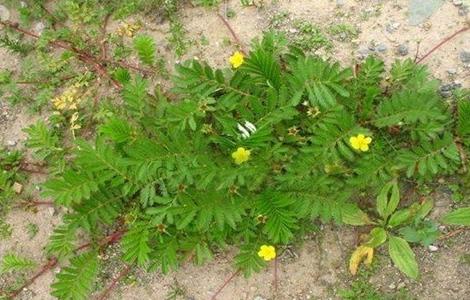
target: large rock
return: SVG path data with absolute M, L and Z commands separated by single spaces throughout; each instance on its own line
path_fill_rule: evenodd
M 421 24 L 431 16 L 444 2 L 444 0 L 409 0 L 408 16 L 410 25 L 415 26 Z

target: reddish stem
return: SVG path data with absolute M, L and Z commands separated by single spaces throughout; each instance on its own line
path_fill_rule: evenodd
M 211 300 L 216 300 L 216 298 L 222 291 L 230 282 L 235 277 L 240 273 L 240 270 L 238 270 L 232 274 L 231 275 L 228 279 L 226 279 L 222 286 L 221 286 L 211 298 Z
M 423 56 L 415 62 L 419 64 L 420 63 L 435 51 L 438 49 L 443 45 L 451 40 L 458 35 L 470 29 L 470 27 L 466 27 L 462 28 L 451 35 L 442 40 L 440 43 L 435 46 Z
M 48 260 L 48 262 L 43 265 L 39 272 L 34 275 L 34 276 L 24 283 L 21 287 L 10 293 L 9 298 L 12 299 L 17 296 L 21 291 L 29 286 L 35 282 L 35 280 L 44 274 L 49 270 L 53 269 L 58 263 L 57 258 L 53 257 Z M 112 244 L 120 240 L 126 229 L 120 229 L 115 231 L 111 234 L 103 238 L 98 244 L 101 247 L 107 245 Z M 74 249 L 74 252 L 77 252 L 86 248 L 90 247 L 93 243 L 88 242 Z
M 111 283 L 106 289 L 97 299 L 98 300 L 102 300 L 107 299 L 107 298 L 111 292 L 115 287 L 120 280 L 130 272 L 131 268 L 132 265 L 126 265 L 124 269 L 121 271 L 117 277 L 113 279 Z
M 230 32 L 232 36 L 236 43 L 237 44 L 242 48 L 242 53 L 243 51 L 246 55 L 246 51 L 244 50 L 244 46 L 242 42 L 240 40 L 235 32 L 232 28 L 230 24 L 228 22 L 223 16 L 218 13 L 218 17 L 219 17 Z
M 278 295 L 277 294 L 278 288 L 278 261 L 277 256 L 274 261 L 274 280 L 273 284 L 274 286 L 274 296 Z
M 44 274 L 48 271 L 52 269 L 56 266 L 58 262 L 57 258 L 53 257 L 46 262 L 37 273 L 22 285 L 22 286 L 11 293 L 10 292 L 9 298 L 13 299 L 14 298 L 22 291 L 33 283 L 35 282 L 35 280 Z

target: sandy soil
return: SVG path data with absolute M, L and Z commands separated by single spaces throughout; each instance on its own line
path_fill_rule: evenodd
M 334 49 L 328 55 L 348 66 L 361 58 L 373 45 L 383 44 L 388 49 L 384 52 L 371 52 L 382 57 L 388 65 L 398 58 L 414 58 L 419 41 L 421 54 L 426 52 L 447 36 L 463 27 L 469 16 L 459 16 L 459 8 L 448 1 L 424 23 L 418 26 L 408 26 L 407 0 L 371 0 L 363 1 L 345 0 L 343 5 L 338 6 L 336 1 L 319 0 L 311 1 L 301 0 L 266 2 L 262 8 L 242 7 L 239 1 L 232 0 L 221 4 L 218 10 L 186 6 L 181 12 L 183 24 L 188 31 L 191 46 L 184 58 L 177 58 L 165 39 L 168 29 L 168 22 L 158 23 L 152 18 L 143 19 L 144 31 L 152 35 L 169 66 L 183 59 L 196 57 L 215 66 L 226 66 L 228 58 L 235 48 L 223 41 L 232 37 L 217 15 L 219 11 L 223 13 L 228 7 L 237 13 L 229 22 L 247 48 L 252 38 L 257 37 L 270 26 L 270 20 L 277 14 L 287 12 L 289 16 L 285 30 L 289 31 L 293 20 L 300 18 L 313 23 L 326 30 L 330 24 L 342 23 L 353 24 L 358 30 L 358 36 L 348 42 L 333 41 Z M 353 279 L 347 272 L 347 260 L 355 244 L 357 234 L 354 229 L 327 225 L 304 241 L 303 245 L 288 250 L 279 259 L 277 289 L 273 286 L 274 265 L 248 279 L 237 275 L 216 299 L 337 299 L 339 290 L 347 288 Z M 468 299 L 470 292 L 470 266 L 461 262 L 462 256 L 470 253 L 470 232 L 466 231 L 454 238 L 438 242 L 439 251 L 433 253 L 423 247 L 415 247 L 423 277 L 417 283 L 406 279 L 394 269 L 383 248 L 378 251 L 377 259 L 380 271 L 371 276 L 370 281 L 383 292 L 392 295 L 392 299 L 402 299 L 396 292 L 401 288 L 407 291 L 409 295 L 419 299 Z M 110 299 L 164 299 L 178 288 L 183 292 L 175 299 L 209 299 L 214 293 L 234 271 L 232 264 L 233 250 L 216 255 L 214 260 L 202 267 L 187 265 L 167 276 L 135 270 L 128 277 L 112 295 Z M 13 236 L 8 240 L 0 242 L 0 257 L 11 251 L 16 252 L 40 262 L 45 260 L 43 249 L 53 228 L 61 221 L 51 208 L 40 206 L 36 213 L 15 209 L 8 215 L 7 222 L 13 226 Z M 470 88 L 470 67 L 459 60 L 459 52 L 470 49 L 470 38 L 468 33 L 459 36 L 441 48 L 426 60 L 433 75 L 444 83 L 459 83 Z M 17 147 L 21 147 L 25 137 L 21 129 L 34 122 L 36 117 L 29 115 L 26 108 L 12 108 L 0 98 L 0 142 L 14 141 Z M 20 295 L 19 299 L 52 299 L 49 286 L 53 280 L 53 272 L 49 272 Z M 122 267 L 117 258 L 120 249 L 114 246 L 103 258 L 107 278 L 116 276 Z M 448 192 L 444 191 L 434 195 L 438 207 L 434 214 L 434 218 L 450 209 L 451 203 Z M 0 49 L 0 68 L 14 69 L 18 62 L 17 58 Z M 39 233 L 30 240 L 26 227 L 29 222 L 39 226 Z M 399 45 L 406 45 L 409 53 L 402 56 L 396 52 Z M 391 23 L 397 28 L 389 33 L 387 28 Z M 0 289 L 7 278 L 0 277 Z M 110 282 L 105 280 L 97 289 Z M 112 30 L 116 24 L 111 24 L 108 30 Z M 200 42 L 203 35 L 207 43 Z M 42 178 L 34 178 L 38 183 Z

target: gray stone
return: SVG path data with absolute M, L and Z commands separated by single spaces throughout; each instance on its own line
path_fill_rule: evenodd
M 43 22 L 39 22 L 34 25 L 34 30 L 37 34 L 41 35 L 45 28 L 46 27 L 44 23 Z
M 456 75 L 457 74 L 457 70 L 453 68 L 449 69 L 448 68 L 447 73 L 450 75 Z
M 388 49 L 387 45 L 383 43 L 381 43 L 377 46 L 376 50 L 379 52 L 386 52 Z
M 454 0 L 452 1 L 455 6 L 461 6 L 463 3 L 463 1 L 461 0 Z
M 6 142 L 7 146 L 14 147 L 12 146 L 16 146 L 16 141 L 12 140 L 9 140 Z
M 367 57 L 369 55 L 370 51 L 368 48 L 363 48 L 358 50 L 358 58 L 363 59 Z
M 460 16 L 466 16 L 468 14 L 469 8 L 466 6 L 460 6 L 458 10 L 459 17 Z
M 261 296 L 256 296 L 252 299 L 255 300 L 267 300 L 267 299 Z
M 8 21 L 10 18 L 10 12 L 4 5 L 0 5 L 0 20 L 3 21 Z
M 344 0 L 336 0 L 336 5 L 339 6 L 344 6 L 346 1 Z
M 402 56 L 404 56 L 408 55 L 409 51 L 409 49 L 407 45 L 406 44 L 402 44 L 400 45 L 399 45 L 397 49 L 397 53 Z
M 463 63 L 470 63 L 470 51 L 464 50 L 465 51 L 461 51 L 459 55 L 460 59 Z
M 391 283 L 388 287 L 390 287 L 388 288 L 394 290 L 396 287 L 395 283 Z
M 400 26 L 401 24 L 397 22 L 393 22 L 386 24 L 386 31 L 390 33 L 394 33 Z
M 425 21 L 441 6 L 442 6 L 445 1 L 443 0 L 425 0 L 427 1 L 419 0 L 409 0 L 408 15 L 409 24 L 415 26 L 421 24 Z
M 429 245 L 428 248 L 429 251 L 431 252 L 435 252 L 439 250 L 439 249 L 438 247 L 433 245 Z

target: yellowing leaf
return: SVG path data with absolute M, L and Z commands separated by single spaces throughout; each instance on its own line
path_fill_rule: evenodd
M 361 262 L 365 259 L 364 263 L 369 266 L 372 262 L 374 249 L 370 247 L 366 246 L 359 246 L 353 253 L 351 256 L 349 265 L 349 269 L 352 275 L 356 275 L 358 269 Z

